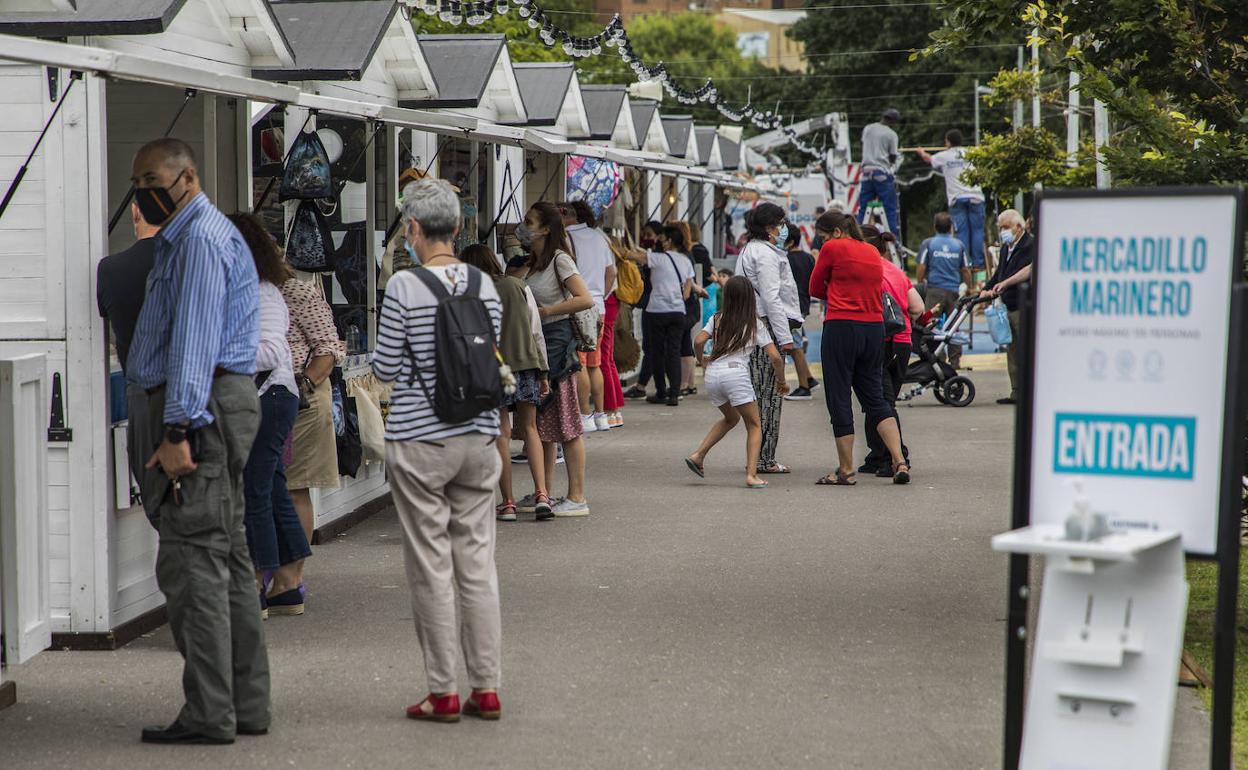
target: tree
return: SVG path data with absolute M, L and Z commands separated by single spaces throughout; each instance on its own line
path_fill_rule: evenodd
M 945 23 L 938 9 L 900 0 L 890 0 L 895 8 L 882 7 L 876 2 L 865 8 L 830 9 L 826 0 L 813 0 L 805 19 L 793 25 L 789 35 L 803 44 L 810 66 L 809 77 L 788 77 L 765 84 L 769 97 L 763 97 L 755 87 L 755 100 L 781 100 L 781 110 L 801 118 L 841 111 L 848 115 L 855 159 L 860 157 L 859 135 L 863 126 L 878 119 L 884 109 L 891 106 L 900 109 L 904 119 L 899 131 L 903 146 L 942 146 L 946 130 L 960 127 L 969 145 L 974 142 L 975 79 L 985 80 L 1014 59 L 1016 49 L 1007 43 L 1023 43 L 1022 33 L 1009 37 L 987 37 L 977 42 L 991 47 L 967 47 L 924 57 L 912 55 L 931 43 L 931 35 Z M 915 243 L 930 234 L 931 214 L 945 207 L 943 180 L 938 176 L 901 187 L 904 240 Z M 911 152 L 898 175 L 902 182 L 924 176 L 931 170 Z M 984 129 L 1003 132 L 1005 110 L 982 110 Z
M 1226 183 L 1248 179 L 1248 116 L 1243 107 L 1248 95 L 1248 10 L 1240 3 L 1225 4 L 1219 0 L 1100 0 L 1094 3 L 1069 0 L 946 0 L 941 7 L 951 23 L 935 33 L 926 54 L 943 54 L 961 49 L 989 35 L 1030 33 L 1060 75 L 1074 69 L 1082 77 L 1079 88 L 1085 102 L 1093 98 L 1104 101 L 1116 130 L 1103 154 L 1117 183 L 1141 185 Z

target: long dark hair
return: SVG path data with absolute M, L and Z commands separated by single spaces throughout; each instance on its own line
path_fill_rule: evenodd
M 723 309 L 715 318 L 715 332 L 711 355 L 711 359 L 715 360 L 739 351 L 756 342 L 755 335 L 757 320 L 755 300 L 752 285 L 744 276 L 734 276 L 725 283 L 723 291 Z
M 259 279 L 280 287 L 288 280 L 294 277 L 294 272 L 285 261 L 272 236 L 267 232 L 259 219 L 253 214 L 237 212 L 228 216 L 229 220 L 236 226 L 251 252 Z
M 834 211 L 828 211 L 821 215 L 816 222 L 816 229 L 829 234 L 838 229 L 855 240 L 863 241 L 864 237 L 858 222 L 852 215 Z
M 477 243 L 466 246 L 459 255 L 460 260 L 481 270 L 492 280 L 497 280 L 504 275 L 494 252 L 486 245 L 482 243 Z
M 689 245 L 685 229 L 681 227 L 681 222 L 670 222 L 662 226 L 662 235 L 670 244 L 672 249 L 681 253 L 687 254 L 689 250 Z
M 547 201 L 539 201 L 530 206 L 530 211 L 537 211 L 539 223 L 548 230 L 541 253 L 535 251 L 531 256 L 529 263 L 530 270 L 541 272 L 548 268 L 553 261 L 558 250 L 568 251 L 566 232 L 559 209 L 555 204 Z
M 750 211 L 746 219 L 747 230 L 749 239 L 754 240 L 770 241 L 769 228 L 779 225 L 786 217 L 784 210 L 779 205 L 769 202 L 762 202 Z

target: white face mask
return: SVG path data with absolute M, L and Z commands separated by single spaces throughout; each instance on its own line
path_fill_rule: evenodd
M 1015 240 L 1015 235 L 1012 229 L 1002 229 L 999 234 L 1000 240 L 1003 245 L 1009 246 L 1013 244 Z
M 535 234 L 525 223 L 521 223 L 515 228 L 514 233 L 515 237 L 524 248 L 528 249 L 532 247 L 535 238 Z

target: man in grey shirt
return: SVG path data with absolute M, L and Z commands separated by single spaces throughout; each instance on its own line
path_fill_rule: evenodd
M 884 208 L 890 233 L 899 234 L 898 198 L 895 183 L 895 170 L 900 164 L 899 139 L 894 127 L 901 121 L 901 115 L 894 107 L 884 111 L 880 121 L 867 125 L 862 132 L 862 163 L 858 213 L 858 219 L 861 224 L 865 220 L 868 204 L 875 200 L 880 200 Z

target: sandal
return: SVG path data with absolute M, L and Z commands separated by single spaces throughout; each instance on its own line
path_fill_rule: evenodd
M 893 466 L 893 483 L 899 485 L 904 485 L 910 483 L 910 468 L 908 462 L 904 462 Z
M 762 483 L 752 484 L 747 483 L 747 488 L 753 490 L 760 489 L 764 489 L 768 487 L 769 483 L 765 481 L 760 482 Z
M 510 522 L 517 521 L 517 506 L 513 501 L 508 500 L 496 507 L 496 519 L 500 521 Z
M 691 458 L 685 458 L 685 465 L 695 474 L 701 478 L 705 478 L 704 466 L 694 462 Z
M 765 468 L 757 470 L 757 473 L 764 474 L 787 474 L 791 473 L 791 469 L 789 467 L 777 462 L 774 462 Z
M 856 473 L 852 472 L 847 474 L 838 469 L 834 475 L 830 474 L 820 478 L 816 481 L 816 485 L 824 485 L 851 486 L 856 485 Z

